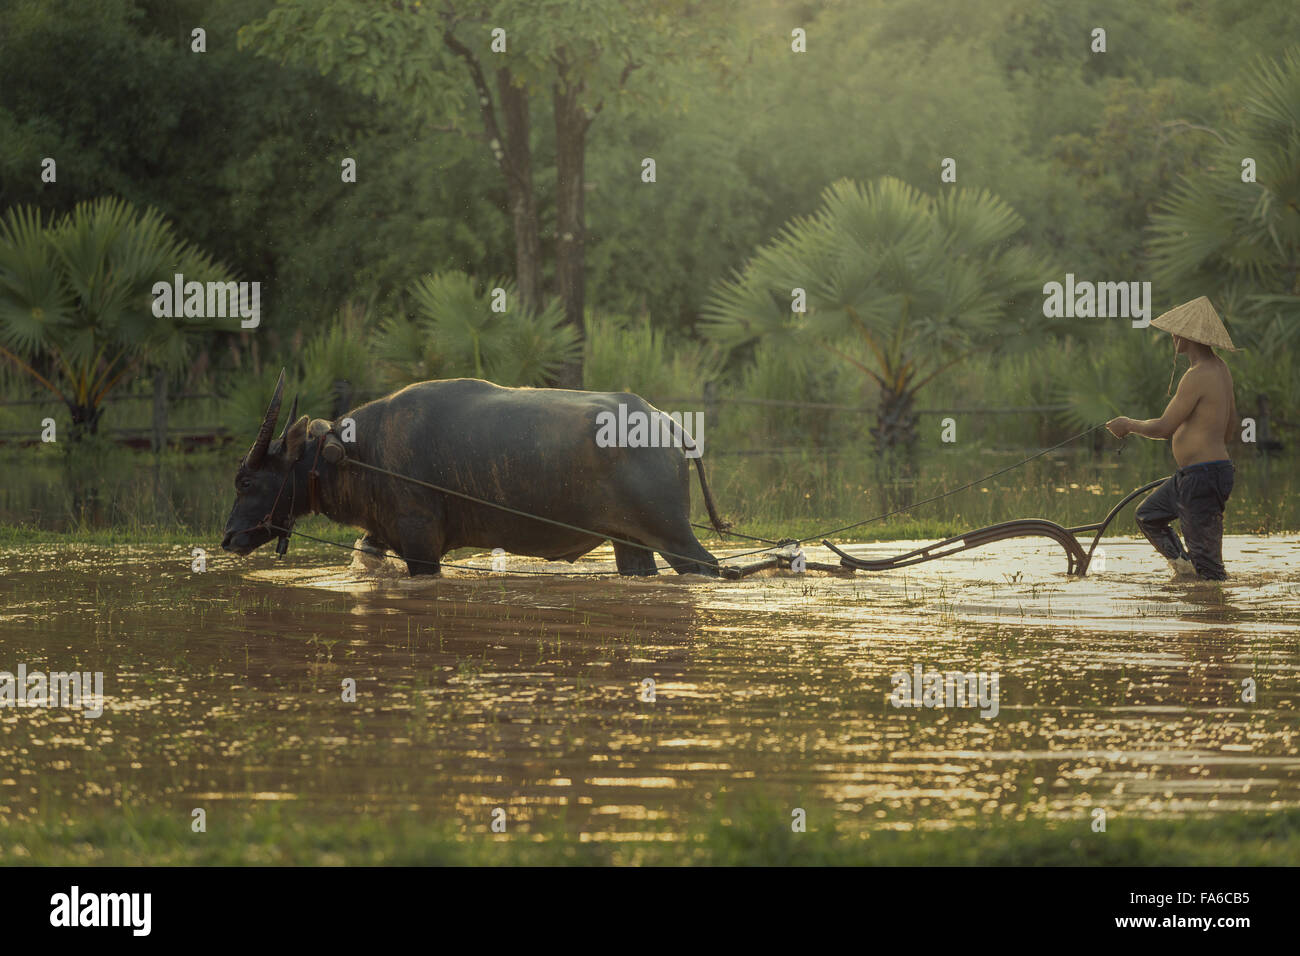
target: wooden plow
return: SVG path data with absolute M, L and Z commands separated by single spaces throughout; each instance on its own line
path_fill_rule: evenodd
M 839 565 L 805 560 L 799 548 L 799 542 L 789 538 L 778 543 L 781 550 L 760 561 L 740 567 L 721 568 L 724 578 L 741 578 L 769 568 L 806 569 L 841 574 L 857 571 L 887 571 L 942 558 L 998 541 L 1021 537 L 1046 537 L 1060 544 L 1066 553 L 1068 575 L 1085 576 L 1101 537 L 1120 512 L 1137 497 L 1161 484 L 1166 479 L 1161 478 L 1139 487 L 1120 500 L 1100 522 L 1068 528 L 1046 519 L 1030 518 L 1007 521 L 971 531 L 892 557 L 873 559 L 860 558 L 849 554 L 826 539 L 822 543 L 841 559 Z M 1086 551 L 1080 538 L 1091 533 L 1093 537 Z

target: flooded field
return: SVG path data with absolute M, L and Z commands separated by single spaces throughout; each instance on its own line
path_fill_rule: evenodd
M 270 812 L 305 825 L 361 819 L 439 820 L 472 840 L 490 834 L 496 807 L 514 837 L 582 841 L 673 841 L 703 815 L 753 793 L 781 808 L 806 808 L 810 830 L 829 820 L 852 830 L 913 830 L 1031 818 L 1086 827 L 1092 813 L 1160 818 L 1300 808 L 1300 535 L 1225 539 L 1229 582 L 1176 582 L 1144 541 L 1108 539 L 1105 569 L 1071 580 L 1056 545 L 1014 540 L 907 570 L 846 576 L 773 572 L 740 581 L 519 573 L 575 568 L 508 557 L 505 575 L 450 569 L 439 579 L 408 580 L 390 563 L 375 571 L 349 566 L 347 552 L 296 543 L 282 562 L 266 549 L 242 560 L 209 549 L 205 573 L 194 573 L 190 548 L 29 546 L 0 552 L 0 671 L 103 671 L 103 716 L 47 706 L 0 708 L 0 820 L 13 824 L 147 811 L 183 820 L 202 807 L 212 829 Z M 897 675 L 935 671 L 996 677 L 996 707 L 893 706 Z M 910 549 L 907 541 L 850 546 L 855 554 L 882 556 Z M 583 571 L 614 569 L 608 550 L 578 563 Z M 457 558 L 487 568 L 490 555 Z M 355 702 L 345 701 L 345 681 L 355 681 Z

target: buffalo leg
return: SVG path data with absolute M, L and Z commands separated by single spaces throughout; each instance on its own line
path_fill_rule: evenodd
M 649 549 L 613 542 L 613 547 L 618 571 L 621 575 L 638 576 L 645 576 L 656 575 L 658 572 L 653 552 Z
M 717 559 L 703 547 L 688 526 L 661 540 L 656 548 L 677 573 L 682 574 L 692 573 L 715 577 L 719 575 Z
M 402 558 L 407 565 L 410 576 L 435 575 L 440 574 L 440 559 L 432 556 L 422 558 L 406 557 Z
M 399 541 L 398 554 L 406 562 L 410 576 L 435 575 L 440 574 L 440 560 L 442 553 L 443 536 L 439 525 L 423 521 L 409 520 L 399 524 Z
M 700 545 L 689 523 L 689 518 L 684 515 L 674 518 L 642 512 L 644 522 L 635 533 L 635 540 L 643 542 L 648 549 L 659 553 L 678 574 L 698 574 L 715 577 L 719 575 L 717 559 Z
M 715 577 L 719 575 L 717 559 L 700 545 L 693 535 L 689 544 L 678 543 L 674 546 L 667 546 L 672 553 L 660 552 L 666 561 L 680 574 L 692 573 Z M 679 554 L 694 556 L 696 560 L 688 560 L 675 556 Z

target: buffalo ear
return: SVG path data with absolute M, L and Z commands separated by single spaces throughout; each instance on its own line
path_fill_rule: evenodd
M 297 462 L 302 456 L 306 444 L 308 416 L 303 415 L 296 421 L 286 427 L 284 454 L 290 463 Z
M 295 396 L 288 416 L 286 419 L 284 429 L 280 437 L 282 443 L 286 440 L 288 431 L 290 426 L 298 418 L 298 396 Z

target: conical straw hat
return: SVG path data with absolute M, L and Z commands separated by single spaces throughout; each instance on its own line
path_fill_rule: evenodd
M 1167 311 L 1151 323 L 1155 327 L 1189 340 L 1230 351 L 1237 351 L 1223 323 L 1207 297 L 1202 296 Z

